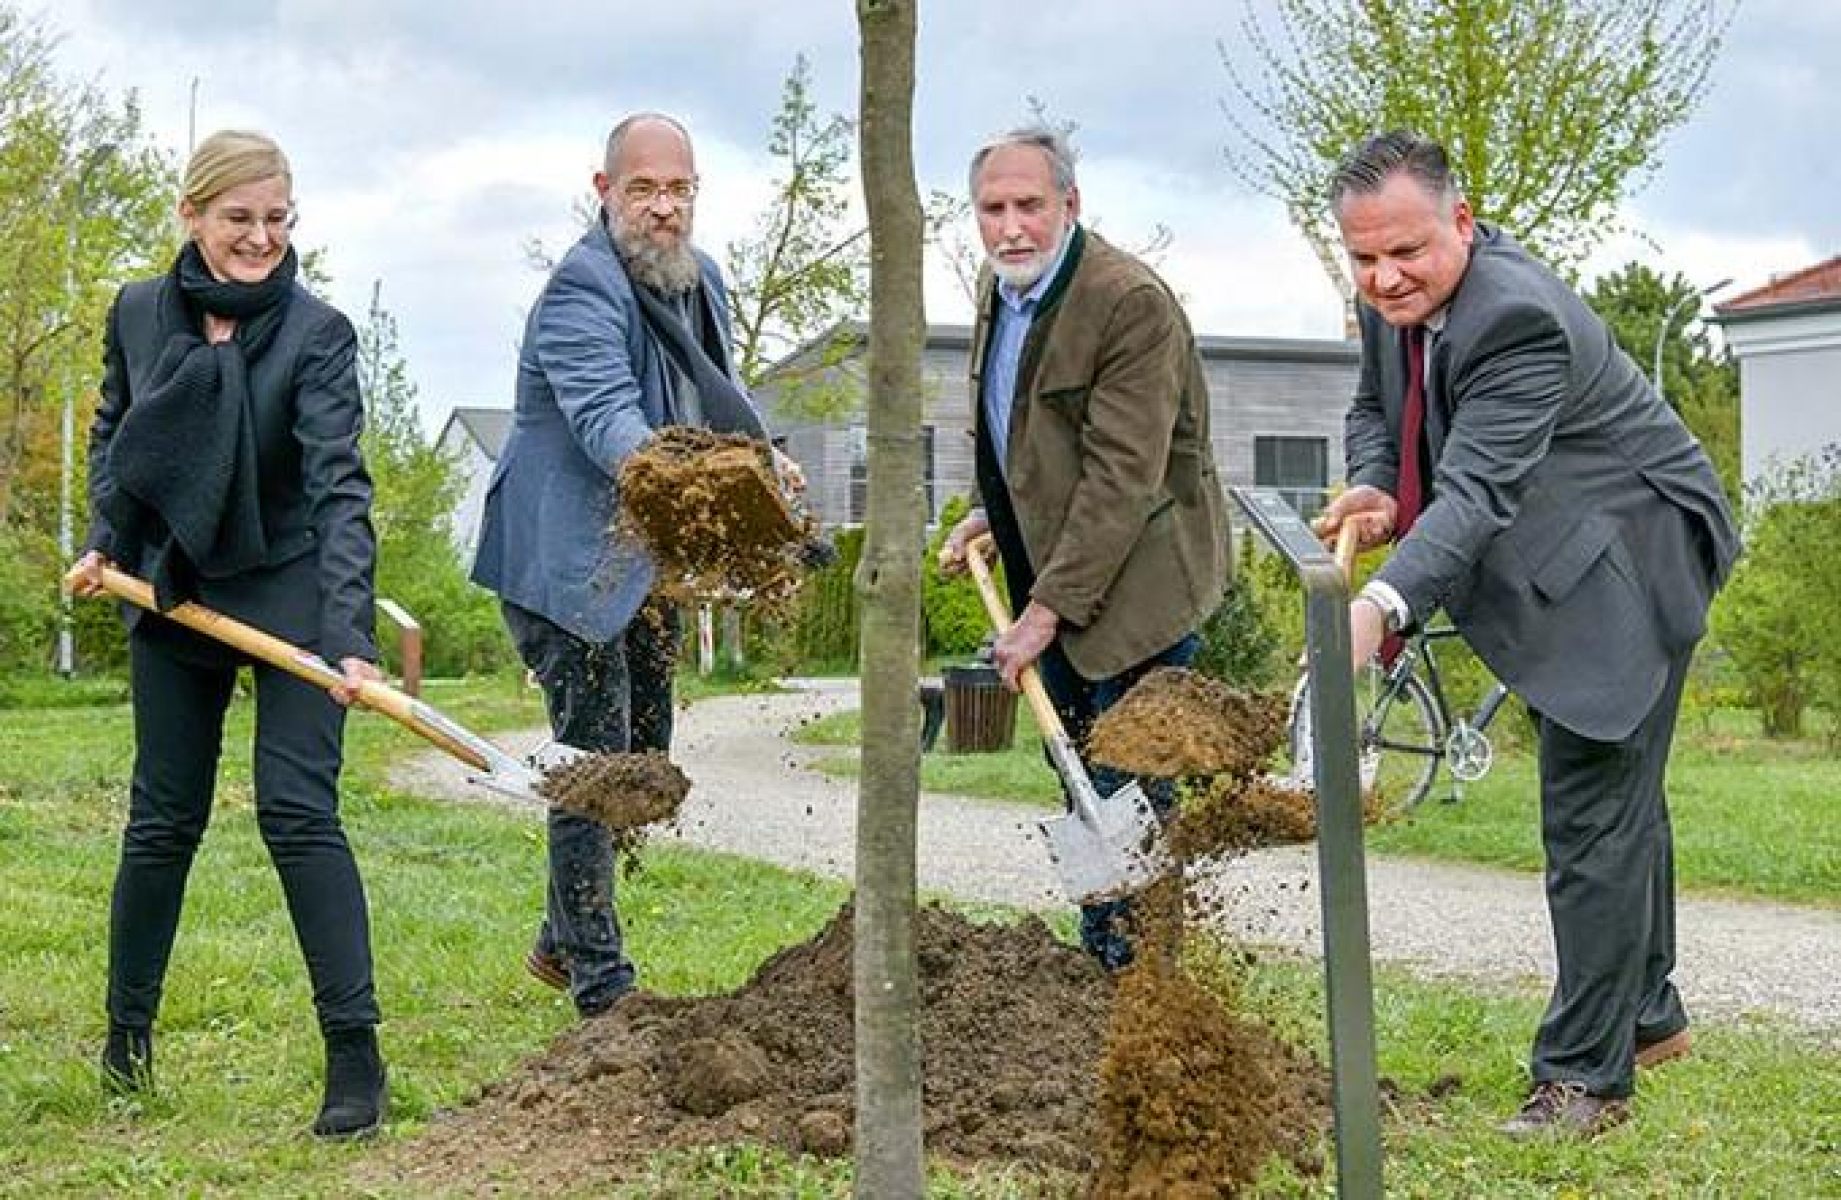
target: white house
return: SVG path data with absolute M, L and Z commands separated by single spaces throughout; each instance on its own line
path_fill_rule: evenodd
M 1841 446 L 1841 256 L 1772 280 L 1767 284 L 1713 307 L 1740 368 L 1742 473 L 1746 484 L 1770 474 L 1774 466 L 1817 455 L 1827 447 Z
M 464 563 L 470 564 L 477 547 L 487 487 L 509 432 L 512 415 L 510 408 L 456 407 L 450 415 L 438 439 L 438 450 L 453 462 L 464 486 L 456 504 L 451 524 L 456 547 Z

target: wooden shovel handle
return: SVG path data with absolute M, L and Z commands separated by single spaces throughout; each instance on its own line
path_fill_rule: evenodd
M 1346 582 L 1352 584 L 1358 543 L 1358 530 L 1354 521 L 1345 519 L 1340 526 L 1334 550 L 1334 558 Z
M 102 569 L 102 586 L 110 594 L 239 650 L 270 665 L 329 691 L 347 684 L 344 674 L 319 656 L 190 600 L 160 614 L 152 587 L 143 580 L 106 564 Z M 394 720 L 477 770 L 490 770 L 490 764 L 482 754 L 421 717 L 423 704 L 382 682 L 366 680 L 360 686 L 357 702 Z M 67 584 L 75 585 L 84 576 L 77 567 L 67 574 Z
M 994 627 L 1000 635 L 1012 627 L 1013 621 L 1005 602 L 998 592 L 987 561 L 989 555 L 994 549 L 994 541 L 988 533 L 974 538 L 966 548 L 967 564 Z M 1048 695 L 1035 666 L 1031 664 L 1020 673 L 1019 682 L 1035 716 L 1039 729 L 1045 737 L 1066 739 L 1065 730 L 1053 703 Z

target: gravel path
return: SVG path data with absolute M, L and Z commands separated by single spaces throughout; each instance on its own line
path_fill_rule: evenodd
M 789 694 L 709 698 L 679 712 L 673 755 L 694 783 L 678 828 L 666 838 L 836 877 L 849 877 L 854 853 L 856 782 L 819 774 L 809 763 L 837 750 L 796 745 L 784 736 L 790 729 L 857 704 L 856 680 L 806 680 Z M 1370 856 L 1366 867 L 1374 957 L 1424 973 L 1544 990 L 1553 970 L 1551 941 L 1540 883 L 1537 876 L 1422 860 Z M 1835 986 L 1836 964 L 1841 963 L 1841 912 L 1763 903 L 1683 898 L 1679 904 L 1679 960 L 1676 979 L 1695 1014 L 1732 1020 L 1758 1015 L 1807 1027 L 1824 1043 L 1841 1045 L 1841 989 Z M 921 803 L 919 867 L 922 892 L 1034 909 L 1059 908 L 1062 903 L 1029 806 L 928 793 Z M 1314 847 L 1288 847 L 1255 853 L 1209 870 L 1205 880 L 1228 928 L 1246 941 L 1320 954 L 1321 932 Z M 460 764 L 432 751 L 403 763 L 392 782 L 416 794 L 491 800 L 495 795 L 467 784 Z M 501 739 L 520 753 L 542 739 L 535 733 Z

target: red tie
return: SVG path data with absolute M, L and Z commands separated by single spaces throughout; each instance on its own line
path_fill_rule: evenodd
M 1424 327 L 1414 326 L 1405 331 L 1408 365 L 1408 382 L 1402 421 L 1397 492 L 1397 515 L 1394 536 L 1395 543 L 1404 538 L 1422 511 L 1423 505 L 1422 457 L 1421 453 L 1425 407 L 1424 372 Z M 1378 655 L 1385 666 L 1391 667 L 1404 647 L 1404 639 L 1395 633 L 1385 636 Z
M 1406 331 L 1408 381 L 1402 423 L 1397 495 L 1398 509 L 1394 538 L 1396 542 L 1405 537 L 1423 509 L 1422 449 L 1425 406 L 1424 371 L 1424 327 L 1415 326 Z

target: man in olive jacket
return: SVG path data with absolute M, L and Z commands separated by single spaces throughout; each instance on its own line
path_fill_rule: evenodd
M 1221 600 L 1228 572 L 1226 519 L 1209 436 L 1209 398 L 1190 326 L 1171 291 L 1148 267 L 1079 226 L 1072 151 L 1059 131 L 1032 127 L 1007 134 L 976 152 L 970 167 L 971 193 L 988 260 L 970 362 L 979 506 L 953 530 L 941 552 L 942 567 L 960 568 L 968 541 L 989 530 L 999 547 L 1014 603 L 1023 605 L 1014 626 L 996 642 L 995 661 L 1008 686 L 1033 662 L 1077 745 L 1094 719 L 1153 667 L 1190 663 L 1201 645 L 1194 630 Z M 1111 968 L 1130 962 L 1126 903 L 1083 906 L 1082 943 Z M 1108 793 L 1126 781 L 1099 769 L 1095 786 Z

